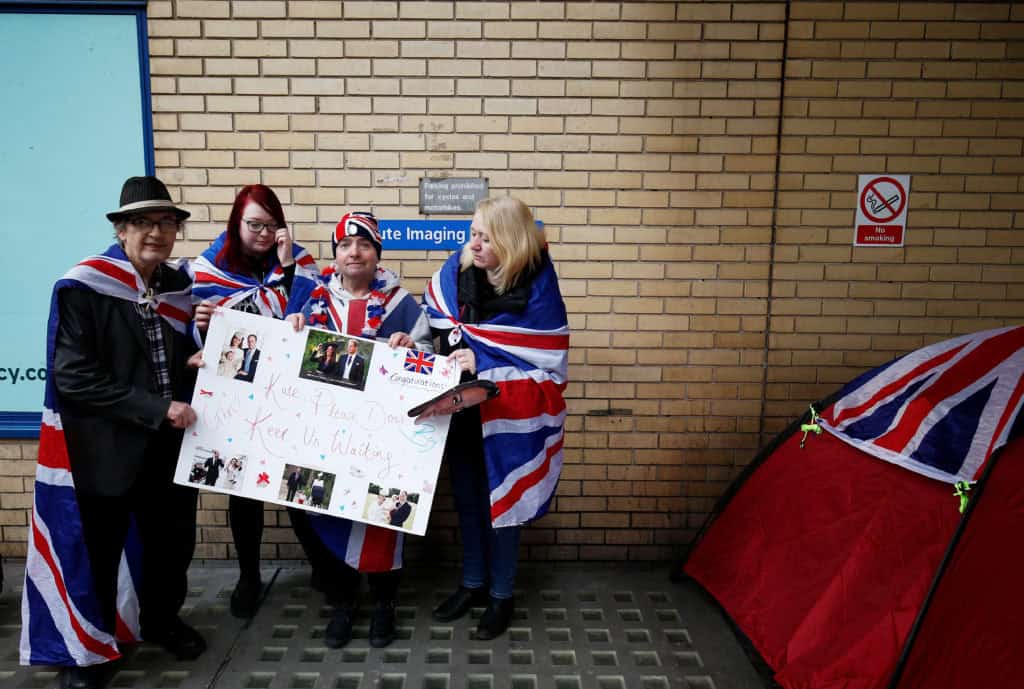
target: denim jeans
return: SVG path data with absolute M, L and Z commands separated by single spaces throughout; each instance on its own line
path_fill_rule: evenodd
M 518 559 L 520 527 L 492 528 L 490 516 L 489 488 L 481 438 L 462 436 L 461 447 L 451 449 L 447 456 L 463 547 L 463 586 L 469 588 L 489 587 L 489 593 L 493 598 L 502 599 L 512 598 Z

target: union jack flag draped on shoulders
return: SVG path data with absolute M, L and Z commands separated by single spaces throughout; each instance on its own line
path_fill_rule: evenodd
M 489 479 L 492 524 L 496 527 L 519 525 L 538 518 L 547 512 L 556 488 L 562 465 L 564 425 L 566 407 L 563 395 L 567 382 L 569 331 L 566 313 L 553 266 L 545 251 L 541 269 L 532 283 L 527 308 L 521 313 L 502 313 L 480 324 L 465 324 L 460 321 L 457 290 L 459 270 L 459 255 L 456 251 L 430 280 L 424 298 L 432 328 L 444 330 L 457 328 L 475 354 L 479 378 L 492 381 L 499 387 L 500 395 L 480 405 L 485 455 Z
M 47 329 L 47 372 L 32 513 L 29 532 L 22 605 L 22 627 L 20 643 L 21 664 L 72 665 L 86 666 L 110 661 L 120 657 L 117 642 L 136 642 L 140 639 L 136 590 L 140 565 L 138 540 L 130 533 L 120 567 L 117 597 L 117 630 L 103 630 L 93 591 L 91 574 L 73 482 L 53 374 L 54 350 L 59 321 L 58 294 L 64 289 L 82 289 L 137 303 L 147 303 L 179 332 L 185 333 L 192 316 L 192 298 L 190 290 L 151 295 L 118 243 L 101 255 L 89 257 L 71 269 L 54 286 Z
M 1021 412 L 1024 395 L 1024 326 L 1014 326 L 957 337 L 918 350 L 863 375 L 847 384 L 838 400 L 819 418 L 822 427 L 842 440 L 870 454 L 926 476 L 949 483 L 976 480 L 989 457 L 1023 429 L 1024 417 Z
M 261 282 L 253 276 L 232 272 L 223 264 L 219 264 L 216 258 L 224 246 L 226 235 L 225 231 L 191 264 L 194 277 L 193 293 L 198 300 L 207 300 L 228 309 L 256 294 L 254 302 L 262 316 L 281 319 L 285 316 L 289 298 L 301 304 L 305 302 L 317 284 L 318 276 L 315 261 L 308 251 L 297 244 L 292 244 L 292 254 L 296 264 L 295 274 L 290 291 L 286 293 L 282 290 L 274 289 L 284 280 L 284 272 L 274 252 L 269 269 Z

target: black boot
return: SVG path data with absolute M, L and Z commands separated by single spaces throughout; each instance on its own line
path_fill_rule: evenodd
M 391 644 L 396 638 L 395 613 L 395 601 L 380 601 L 376 605 L 372 615 L 369 636 L 369 644 L 375 648 L 382 648 Z
M 62 668 L 60 672 L 60 689 L 100 689 L 106 684 L 107 672 L 106 664 L 88 666 L 71 666 Z
M 263 584 L 258 575 L 254 578 L 245 576 L 240 577 L 230 599 L 230 611 L 234 617 L 243 619 L 253 617 L 258 610 L 262 600 Z
M 438 622 L 448 622 L 456 620 L 462 617 L 473 607 L 478 607 L 488 604 L 489 598 L 485 586 L 471 589 L 460 585 L 457 591 L 435 608 L 432 613 L 433 619 Z
M 480 618 L 476 632 L 476 640 L 491 640 L 505 632 L 509 626 L 512 618 L 514 607 L 514 598 L 500 599 L 491 597 L 489 604 Z
M 176 617 L 156 629 L 143 629 L 142 634 L 145 641 L 155 643 L 161 646 L 179 660 L 193 660 L 199 657 L 206 649 L 206 642 L 198 632 L 179 618 Z
M 343 647 L 351 640 L 352 636 L 353 620 L 355 611 L 352 605 L 341 605 L 334 608 L 331 619 L 327 626 L 324 639 L 325 644 L 330 648 L 335 649 Z

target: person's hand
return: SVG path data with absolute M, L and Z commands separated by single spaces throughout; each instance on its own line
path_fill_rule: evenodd
M 305 317 L 300 313 L 295 313 L 287 316 L 285 319 L 293 328 L 295 332 L 301 332 L 305 324 Z
M 196 422 L 197 416 L 194 410 L 188 403 L 177 401 L 172 401 L 166 413 L 166 419 L 173 428 L 180 429 L 184 429 Z
M 207 301 L 203 301 L 196 306 L 194 317 L 195 324 L 199 332 L 204 334 L 207 332 L 211 319 L 216 307 L 212 302 Z
M 395 332 L 390 337 L 388 341 L 389 347 L 393 349 L 400 347 L 407 348 L 415 348 L 415 342 L 409 334 L 402 332 Z
M 194 369 L 199 369 L 204 367 L 204 360 L 202 355 L 202 351 L 198 351 L 189 357 L 186 363 L 187 367 Z
M 466 348 L 455 350 L 450 356 L 459 366 L 461 370 L 472 374 L 476 374 L 476 366 L 475 355 L 473 350 Z
M 277 247 L 277 253 L 280 264 L 282 268 L 286 268 L 290 266 L 295 262 L 292 253 L 292 239 L 289 231 L 287 227 L 280 227 L 275 234 L 275 240 Z

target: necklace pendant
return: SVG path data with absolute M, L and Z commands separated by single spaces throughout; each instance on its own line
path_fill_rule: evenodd
M 462 339 L 462 335 L 461 328 L 457 327 L 451 331 L 448 336 L 448 341 L 450 345 L 454 347 L 460 343 Z

